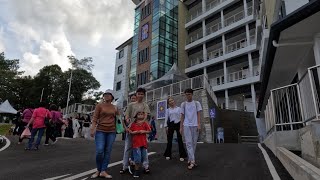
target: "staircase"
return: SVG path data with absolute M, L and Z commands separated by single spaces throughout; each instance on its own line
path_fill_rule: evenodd
M 239 111 L 231 110 L 221 109 L 219 113 L 219 117 L 215 123 L 215 127 L 223 127 L 224 129 L 224 133 L 225 143 L 254 143 L 258 142 L 258 135 L 254 113 L 250 112 Z

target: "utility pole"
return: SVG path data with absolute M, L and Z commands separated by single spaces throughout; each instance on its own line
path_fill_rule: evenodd
M 70 97 L 71 84 L 72 80 L 72 70 L 71 68 L 71 73 L 69 81 L 69 88 L 68 92 L 67 105 L 66 107 L 67 109 L 66 109 L 68 113 L 68 109 L 68 108 Z
M 42 102 L 43 95 L 44 89 L 43 87 L 42 89 L 42 94 L 41 92 L 40 102 Z

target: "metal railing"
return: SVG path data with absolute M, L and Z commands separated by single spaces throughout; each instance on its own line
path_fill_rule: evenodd
M 254 103 L 251 101 L 245 100 L 241 100 L 229 99 L 228 102 L 228 107 L 225 107 L 225 109 L 231 110 L 242 111 L 249 112 L 253 112 L 255 111 L 255 107 L 256 107 Z
M 243 38 L 243 39 L 237 41 L 229 44 L 229 45 L 226 46 L 226 53 L 230 53 L 246 47 L 247 47 L 248 43 L 247 42 L 247 38 Z
M 201 14 L 202 16 L 202 6 L 199 7 L 194 10 L 195 9 L 190 10 L 193 12 L 188 11 L 190 12 L 189 16 L 188 16 L 186 21 L 187 23 L 200 16 Z
M 234 23 L 239 21 L 245 17 L 244 11 L 243 10 L 225 19 L 224 22 L 225 27 L 226 27 Z
M 204 60 L 202 56 L 198 56 L 200 57 L 192 58 L 190 59 L 190 63 L 186 65 L 188 66 L 186 67 L 191 67 L 196 65 L 202 63 Z
M 318 121 L 320 118 L 320 103 L 319 99 L 320 89 L 320 65 L 308 68 L 307 74 L 302 76 L 298 83 L 293 84 L 279 88 L 271 90 L 271 94 L 269 98 L 264 112 L 265 116 L 266 129 L 269 134 L 275 131 L 282 131 L 295 130 L 300 128 L 309 123 L 309 121 L 317 119 Z
M 175 83 L 159 88 L 151 90 L 146 93 L 146 101 L 148 102 L 162 99 L 166 99 L 167 97 L 172 96 L 183 94 L 185 89 L 190 88 L 194 90 L 205 89 L 206 89 L 215 102 L 216 103 L 217 103 L 217 99 L 213 91 L 212 92 L 212 87 L 210 87 L 206 77 L 203 75 L 202 75 L 191 78 Z
M 202 29 L 197 32 L 190 33 L 192 34 L 190 36 L 189 34 L 186 44 L 190 44 L 202 38 L 203 36 L 203 34 Z
M 212 1 L 208 3 L 207 3 L 206 7 L 206 11 L 208 11 L 212 9 L 220 4 L 225 1 L 227 0 L 214 0 Z
M 221 22 L 219 22 L 207 28 L 206 35 L 209 35 L 213 33 L 218 31 L 218 30 L 222 29 L 222 25 Z
M 223 50 L 224 49 L 221 48 L 217 49 L 213 51 L 207 53 L 207 55 L 208 59 L 212 59 L 217 58 L 221 56 L 223 56 Z
M 73 104 L 67 107 L 62 109 L 62 111 L 63 115 L 67 115 L 73 113 L 78 113 L 85 114 L 89 113 L 93 111 L 95 107 L 94 105 L 90 105 L 78 103 L 74 103 L 76 104 Z

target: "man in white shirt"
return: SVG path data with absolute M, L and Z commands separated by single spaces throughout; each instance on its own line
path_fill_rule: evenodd
M 201 129 L 200 117 L 200 113 L 202 110 L 201 104 L 197 101 L 193 101 L 193 90 L 191 89 L 185 89 L 185 94 L 187 101 L 186 101 L 181 104 L 181 116 L 180 131 L 181 135 L 183 132 L 185 139 L 188 156 L 188 169 L 192 169 L 196 166 L 195 159 L 195 155 L 196 147 L 200 129 Z

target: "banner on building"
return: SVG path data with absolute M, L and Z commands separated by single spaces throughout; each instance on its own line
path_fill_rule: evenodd
M 164 119 L 166 114 L 167 105 L 167 101 L 165 100 L 161 101 L 158 101 L 157 104 L 157 119 Z

